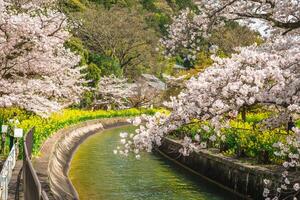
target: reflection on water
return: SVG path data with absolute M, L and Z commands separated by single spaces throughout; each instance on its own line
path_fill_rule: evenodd
M 226 199 L 231 200 L 235 198 L 225 191 L 211 184 L 204 181 L 183 169 L 179 168 L 174 164 L 160 156 L 149 153 L 142 154 L 141 160 L 137 160 L 133 157 L 123 158 L 113 154 L 113 150 L 119 145 L 119 133 L 122 131 L 134 132 L 135 127 L 129 126 L 113 129 L 93 136 L 86 140 L 79 148 L 72 161 L 69 176 L 79 194 L 81 200 L 220 200 Z

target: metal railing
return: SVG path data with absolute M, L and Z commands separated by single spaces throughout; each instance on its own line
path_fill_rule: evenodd
M 31 160 L 32 151 L 33 143 L 33 139 L 34 129 L 33 129 L 28 132 L 24 141 L 24 147 L 23 168 L 23 178 L 24 198 L 26 200 L 48 200 L 48 197 L 44 190 L 42 190 L 42 187 L 35 170 L 34 169 Z
M 16 156 L 17 158 L 16 151 L 16 145 L 14 144 L 9 154 L 9 155 L 4 164 L 0 174 L 0 200 L 7 200 L 8 196 L 8 185 L 10 181 L 12 176 L 12 172 L 16 164 Z

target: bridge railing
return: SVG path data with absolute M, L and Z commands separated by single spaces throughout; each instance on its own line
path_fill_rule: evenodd
M 31 160 L 32 151 L 33 143 L 33 139 L 34 129 L 31 129 L 26 136 L 25 140 L 24 141 L 24 146 L 23 167 L 23 178 L 24 198 L 26 200 L 48 200 L 48 198 L 47 194 L 43 191 L 42 187 L 35 170 L 34 169 Z
M 17 155 L 16 154 L 16 145 L 13 145 L 13 146 L 9 154 L 9 155 L 4 163 L 3 167 L 0 174 L 0 200 L 7 200 L 8 198 L 8 185 L 11 179 L 13 169 L 14 169 L 16 162 Z

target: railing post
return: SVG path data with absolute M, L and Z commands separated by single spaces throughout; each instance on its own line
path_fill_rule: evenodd
M 7 189 L 9 184 L 8 181 L 9 183 L 8 179 L 9 181 L 11 177 L 11 171 L 10 173 L 11 169 L 11 162 L 9 157 L 8 160 L 8 171 L 6 179 L 7 179 L 6 184 L 7 182 Z M 7 196 L 5 197 L 8 197 L 8 189 L 5 191 L 7 192 Z
M 47 200 L 48 198 L 46 194 L 42 189 L 41 184 L 31 162 L 31 158 L 33 143 L 33 137 L 34 129 L 30 130 L 32 131 L 29 131 L 24 140 L 24 144 L 23 169 L 23 179 L 24 195 L 24 199 L 27 200 L 39 200 L 44 199 L 42 200 Z
M 8 196 L 8 179 L 7 181 L 8 177 L 6 175 L 4 178 L 4 183 L 5 187 L 3 188 L 5 188 L 4 193 L 4 199 L 7 200 Z
M 0 196 L 1 200 L 7 200 L 8 196 L 8 185 L 10 181 L 12 176 L 12 172 L 15 166 L 16 162 L 16 156 L 15 152 L 16 146 L 14 145 L 9 154 L 9 155 L 4 164 L 2 170 L 0 174 L 0 183 L 1 191 Z
M 4 183 L 3 179 L 2 174 L 0 177 L 0 199 L 3 200 L 3 192 L 4 190 L 3 181 Z
M 6 190 L 6 187 L 5 176 L 1 174 L 1 200 L 5 200 L 6 191 L 5 193 Z

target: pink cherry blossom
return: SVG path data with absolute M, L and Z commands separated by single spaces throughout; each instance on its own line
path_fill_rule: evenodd
M 83 81 L 78 64 L 81 58 L 64 47 L 64 43 L 69 39 L 70 35 L 68 31 L 67 19 L 65 15 L 55 10 L 47 9 L 43 7 L 42 1 L 35 1 L 28 3 L 20 4 L 17 11 L 13 5 L 13 1 L 0 0 L 0 93 L 0 106 L 3 107 L 17 106 L 44 116 L 48 116 L 52 112 L 56 111 L 75 102 L 79 101 L 81 94 L 85 89 L 82 85 Z

